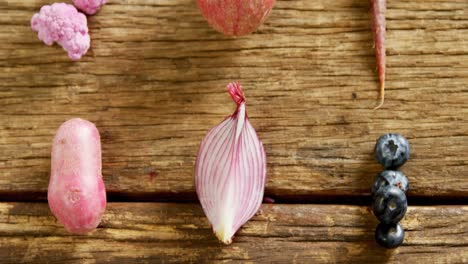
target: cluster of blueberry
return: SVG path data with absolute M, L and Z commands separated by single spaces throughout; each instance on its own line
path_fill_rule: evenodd
M 386 248 L 395 248 L 402 244 L 404 239 L 404 231 L 399 222 L 404 216 L 407 210 L 407 203 L 406 192 L 409 187 L 408 180 L 404 174 L 396 170 L 407 161 L 410 155 L 410 151 L 409 144 L 406 138 L 398 134 L 385 134 L 378 139 L 375 148 L 375 157 L 379 163 L 383 165 L 385 170 L 379 174 L 377 176 L 372 187 L 373 203 L 373 213 L 381 223 L 377 227 L 375 233 L 375 238 L 378 244 Z

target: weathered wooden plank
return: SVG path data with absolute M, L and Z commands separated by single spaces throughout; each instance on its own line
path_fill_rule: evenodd
M 367 207 L 331 205 L 263 205 L 258 215 L 246 224 L 236 236 L 232 245 L 225 246 L 218 243 L 211 231 L 200 207 L 192 204 L 126 203 L 110 203 L 101 225 L 95 232 L 84 236 L 68 235 L 51 214 L 46 204 L 36 203 L 0 203 L 0 255 L 2 262 L 10 263 L 33 262 L 101 263 L 106 262 L 122 263 L 187 262 L 205 263 L 214 261 L 219 262 L 227 261 L 277 263 L 334 263 L 338 262 L 361 263 L 375 263 L 381 261 L 404 263 L 466 263 L 468 259 L 468 207 L 462 206 L 410 207 L 406 217 L 402 223 L 406 230 L 406 239 L 404 245 L 395 250 L 387 251 L 376 245 L 373 236 L 376 220 Z
M 372 112 L 377 96 L 377 83 L 367 1 L 342 0 L 332 1 L 278 1 L 267 23 L 255 34 L 239 38 L 224 37 L 208 27 L 192 0 L 141 1 L 112 1 L 89 20 L 93 47 L 80 62 L 71 62 L 60 47 L 45 47 L 29 29 L 29 19 L 46 1 L 1 1 L 0 34 L 0 188 L 0 193 L 37 193 L 44 196 L 48 183 L 50 146 L 55 130 L 66 119 L 78 116 L 94 121 L 102 133 L 104 178 L 109 192 L 129 194 L 139 192 L 154 194 L 183 193 L 193 195 L 193 166 L 198 145 L 205 133 L 234 109 L 224 89 L 228 81 L 239 80 L 244 84 L 250 118 L 265 146 L 268 159 L 267 194 L 273 196 L 304 195 L 368 195 L 372 179 L 381 168 L 374 161 L 371 153 L 375 139 L 384 132 L 401 132 L 409 138 L 413 148 L 412 158 L 403 169 L 411 181 L 410 196 L 468 196 L 468 86 L 468 2 L 464 0 L 442 0 L 388 1 L 388 56 L 387 101 L 382 110 Z

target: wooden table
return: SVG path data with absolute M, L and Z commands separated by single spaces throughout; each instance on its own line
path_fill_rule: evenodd
M 111 0 L 99 13 L 88 20 L 92 41 L 91 50 L 78 62 L 71 62 L 62 48 L 44 46 L 30 28 L 30 18 L 42 6 L 53 2 L 44 0 L 2 0 L 0 4 L 0 221 L 0 263 L 98 263 L 217 262 L 334 263 L 339 262 L 468 263 L 468 0 L 388 0 L 388 48 L 387 101 L 381 110 L 373 111 L 378 93 L 367 0 L 278 1 L 268 20 L 255 34 L 237 38 L 226 37 L 213 31 L 204 21 L 193 0 Z M 229 247 L 219 244 L 212 232 L 194 193 L 193 168 L 199 143 L 207 131 L 232 112 L 234 107 L 226 92 L 226 83 L 237 79 L 244 85 L 249 116 L 265 146 L 268 162 L 266 196 L 274 198 L 275 204 L 263 204 L 257 215 L 240 230 Z M 46 201 L 52 139 L 59 125 L 71 117 L 82 117 L 95 123 L 100 130 L 103 150 L 103 174 L 108 192 L 108 207 L 101 224 L 95 232 L 81 236 L 67 234 L 49 210 Z M 384 250 L 375 244 L 373 234 L 377 221 L 370 211 L 370 187 L 376 174 L 382 169 L 373 159 L 372 150 L 376 139 L 386 132 L 400 132 L 409 139 L 412 149 L 411 159 L 402 169 L 410 180 L 409 209 L 402 223 L 406 231 L 405 245 L 393 250 Z

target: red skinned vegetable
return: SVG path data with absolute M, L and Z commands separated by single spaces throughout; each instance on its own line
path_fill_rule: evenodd
M 198 6 L 203 16 L 214 29 L 227 35 L 238 36 L 246 35 L 256 30 L 265 20 L 268 16 L 276 0 L 197 0 Z
M 370 5 L 372 20 L 372 24 L 373 36 L 375 44 L 375 48 L 377 65 L 378 74 L 379 78 L 380 94 L 379 96 L 380 100 L 379 104 L 373 109 L 378 109 L 384 104 L 385 88 L 386 55 L 385 42 L 386 21 L 385 17 L 386 5 L 386 0 L 370 0 Z
M 242 225 L 252 218 L 259 209 L 262 203 L 266 177 L 266 157 L 263 145 L 257 136 L 255 129 L 251 124 L 246 112 L 246 101 L 240 83 L 230 83 L 227 88 L 232 100 L 236 103 L 237 107 L 235 111 L 221 123 L 210 130 L 201 143 L 197 157 L 195 172 L 195 183 L 197 194 L 203 209 L 218 239 L 226 244 L 230 244 L 234 235 Z

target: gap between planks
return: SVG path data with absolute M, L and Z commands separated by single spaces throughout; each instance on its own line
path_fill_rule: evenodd
M 273 199 L 273 204 L 328 204 L 351 205 L 361 205 L 366 206 L 372 204 L 372 197 L 368 195 L 337 195 L 331 196 L 311 195 L 277 196 L 266 193 L 264 197 Z M 144 203 L 152 202 L 177 203 L 199 203 L 197 196 L 194 192 L 180 193 L 155 193 L 133 192 L 117 192 L 107 191 L 107 199 L 108 203 L 117 202 Z M 410 206 L 439 205 L 468 205 L 468 198 L 455 196 L 436 196 L 432 197 L 408 195 L 408 202 Z M 41 192 L 6 192 L 0 192 L 0 202 L 18 202 L 43 203 L 47 203 L 47 193 Z M 272 202 L 264 201 L 265 205 Z

